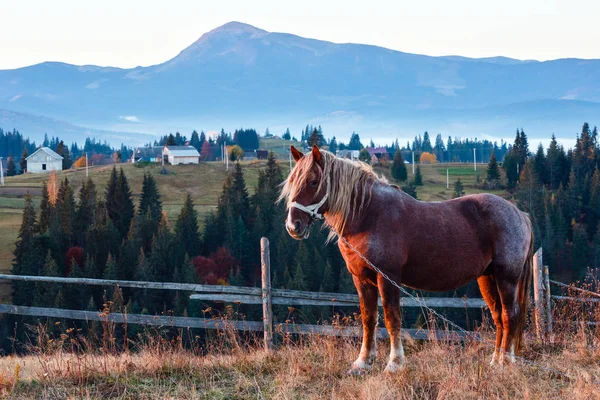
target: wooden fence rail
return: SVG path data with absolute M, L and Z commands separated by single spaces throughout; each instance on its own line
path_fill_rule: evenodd
M 354 294 L 311 292 L 271 288 L 269 246 L 268 239 L 262 238 L 261 243 L 262 288 L 250 287 L 191 284 L 168 282 L 126 281 L 103 279 L 8 275 L 0 274 L 0 281 L 16 281 L 127 287 L 158 290 L 175 290 L 193 292 L 190 296 L 191 300 L 217 301 L 248 304 L 262 304 L 263 312 L 263 321 L 226 321 L 219 319 L 213 319 L 114 313 L 104 314 L 98 312 L 6 305 L 0 305 L 0 313 L 96 321 L 101 321 L 187 328 L 220 329 L 228 327 L 240 330 L 264 332 L 265 349 L 272 349 L 273 332 L 283 333 L 315 334 L 341 336 L 362 336 L 361 327 L 341 327 L 326 325 L 278 324 L 273 322 L 272 305 L 359 306 L 358 296 Z M 547 337 L 552 330 L 549 287 L 550 283 L 547 267 L 543 268 L 541 249 L 533 256 L 534 272 L 534 293 L 536 325 L 539 338 Z M 485 308 L 486 304 L 483 299 L 424 297 L 417 299 L 402 296 L 400 304 L 404 307 L 458 308 Z M 416 339 L 426 339 L 432 337 L 462 339 L 465 335 L 457 332 L 402 329 Z M 378 330 L 379 337 L 387 337 L 387 331 L 383 328 Z

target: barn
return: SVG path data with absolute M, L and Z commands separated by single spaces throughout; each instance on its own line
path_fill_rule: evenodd
M 196 149 L 192 146 L 165 146 L 162 151 L 162 155 L 165 161 L 172 165 L 185 164 L 198 164 L 200 155 Z
M 59 171 L 63 169 L 63 157 L 47 147 L 41 147 L 26 158 L 27 164 L 27 172 L 36 173 L 41 173 L 53 171 Z

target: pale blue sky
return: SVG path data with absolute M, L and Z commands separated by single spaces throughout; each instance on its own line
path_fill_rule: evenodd
M 213 1 L 173 0 L 169 1 L 141 0 L 106 0 L 93 2 L 80 0 L 0 0 L 0 69 L 14 68 L 50 60 L 79 64 L 127 67 L 156 64 L 167 60 L 200 37 L 203 33 L 232 20 L 245 22 L 269 31 L 288 32 L 302 36 L 337 42 L 367 43 L 407 52 L 434 55 L 460 55 L 472 57 L 483 57 L 500 55 L 523 59 L 545 60 L 568 57 L 600 58 L 600 0 L 525 0 L 383 1 L 379 0 L 345 1 L 308 0 L 296 1 L 227 0 Z

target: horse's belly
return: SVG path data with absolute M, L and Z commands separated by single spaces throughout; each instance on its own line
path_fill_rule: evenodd
M 465 265 L 461 263 L 452 264 L 448 263 L 438 265 L 432 264 L 407 264 L 402 268 L 401 283 L 415 289 L 430 291 L 446 291 L 458 289 L 481 276 L 485 270 L 490 261 L 481 260 L 481 262 L 469 265 Z

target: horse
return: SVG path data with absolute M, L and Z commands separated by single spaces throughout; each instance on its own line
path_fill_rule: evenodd
M 290 236 L 298 240 L 308 237 L 312 223 L 321 218 L 331 229 L 327 240 L 342 236 L 345 240 L 338 240 L 338 245 L 359 296 L 363 331 L 361 350 L 347 373 L 361 374 L 370 369 L 376 356 L 375 326 L 377 322 L 378 294 L 382 301 L 385 325 L 390 337 L 390 352 L 385 372 L 392 373 L 402 370 L 406 362 L 401 339 L 400 290 L 371 267 L 358 255 L 357 251 L 395 282 L 411 288 L 429 291 L 451 291 L 477 279 L 482 296 L 489 307 L 496 327 L 496 341 L 490 365 L 515 362 L 515 353 L 519 350 L 527 317 L 529 290 L 532 274 L 533 233 L 529 216 L 504 198 L 491 194 L 476 194 L 439 202 L 418 201 L 376 174 L 368 164 L 340 158 L 315 146 L 305 155 L 291 145 L 290 152 L 297 164 L 283 183 L 279 200 L 286 200 L 288 210 L 285 226 Z

